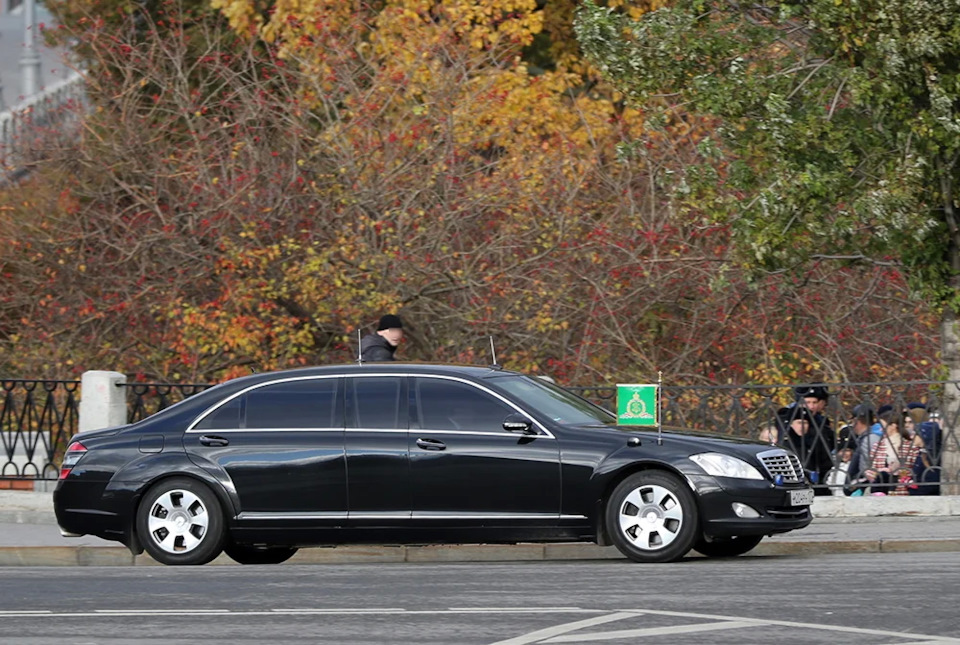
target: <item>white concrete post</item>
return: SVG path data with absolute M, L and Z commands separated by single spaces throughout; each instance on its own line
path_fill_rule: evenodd
M 25 101 L 39 93 L 42 61 L 37 48 L 37 44 L 39 27 L 36 23 L 36 0 L 24 0 L 23 4 L 24 26 L 24 49 L 20 60 L 21 78 L 21 90 Z
M 126 390 L 117 385 L 126 383 L 126 375 L 111 371 L 87 371 L 82 374 L 81 381 L 81 397 L 79 407 L 78 427 L 80 432 L 122 425 L 127 423 Z

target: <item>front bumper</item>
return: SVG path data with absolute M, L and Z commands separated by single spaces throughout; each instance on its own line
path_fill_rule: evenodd
M 776 534 L 802 528 L 810 524 L 813 518 L 810 507 L 791 505 L 790 491 L 809 489 L 806 485 L 776 485 L 768 481 L 713 477 L 704 475 L 687 475 L 697 494 L 700 507 L 701 532 L 710 537 L 726 537 Z M 744 504 L 757 512 L 758 517 L 741 517 L 734 510 L 734 503 Z

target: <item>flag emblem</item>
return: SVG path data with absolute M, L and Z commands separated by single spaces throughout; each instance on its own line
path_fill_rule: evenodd
M 617 384 L 617 402 L 618 424 L 625 425 L 638 425 L 653 426 L 658 424 L 658 403 L 657 399 L 658 391 L 658 386 L 653 384 Z

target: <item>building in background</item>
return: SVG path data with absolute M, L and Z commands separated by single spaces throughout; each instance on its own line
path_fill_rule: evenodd
M 31 138 L 38 128 L 59 131 L 71 121 L 68 111 L 61 108 L 83 102 L 82 77 L 66 63 L 64 51 L 48 47 L 44 41 L 42 30 L 53 25 L 52 14 L 37 0 L 0 0 L 0 185 L 23 176 L 27 173 L 31 162 Z
M 0 0 L 0 99 L 0 112 L 11 109 L 59 81 L 75 75 L 65 64 L 62 51 L 49 48 L 44 43 L 40 25 L 48 26 L 52 25 L 52 16 L 44 6 L 36 0 Z M 28 20 L 32 11 L 33 21 Z

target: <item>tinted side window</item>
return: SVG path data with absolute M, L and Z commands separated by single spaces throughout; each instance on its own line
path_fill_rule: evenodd
M 283 382 L 265 386 L 251 391 L 245 395 L 246 419 L 245 427 L 249 429 L 290 428 L 320 428 L 341 427 L 334 420 L 335 403 L 338 379 L 315 379 L 309 380 Z
M 348 379 L 352 427 L 366 429 L 407 429 L 405 420 L 401 425 L 400 416 L 403 377 L 358 377 Z
M 241 397 L 236 397 L 229 402 L 224 404 L 202 419 L 195 427 L 198 429 L 236 429 L 240 428 Z
M 438 430 L 459 430 L 502 431 L 503 418 L 515 411 L 500 400 L 473 386 L 460 382 L 441 379 L 417 378 L 416 382 L 418 406 L 422 428 Z

